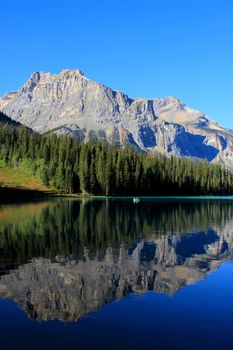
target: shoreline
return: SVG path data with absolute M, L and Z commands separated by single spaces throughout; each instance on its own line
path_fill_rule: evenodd
M 21 188 L 0 187 L 0 204 L 17 203 L 32 201 L 44 200 L 55 199 L 69 199 L 76 200 L 74 199 L 113 200 L 132 200 L 136 198 L 140 201 L 134 205 L 138 205 L 141 201 L 144 202 L 152 200 L 159 201 L 165 201 L 170 200 L 170 201 L 205 200 L 233 200 L 233 195 L 199 195 L 194 196 L 190 195 L 181 196 L 177 195 L 173 195 L 143 196 L 134 196 L 136 195 L 128 196 L 108 196 L 104 195 L 78 194 L 66 194 L 60 193 L 53 191 L 42 191 L 32 190 Z

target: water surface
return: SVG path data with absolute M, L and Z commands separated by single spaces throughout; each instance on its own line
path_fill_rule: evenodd
M 133 204 L 132 199 L 99 200 L 82 199 L 78 200 L 59 199 L 34 203 L 0 206 L 0 329 L 1 349 L 63 349 L 67 348 L 82 349 L 186 349 L 233 349 L 233 337 L 233 201 L 229 199 L 159 199 L 153 200 L 143 199 L 137 204 Z

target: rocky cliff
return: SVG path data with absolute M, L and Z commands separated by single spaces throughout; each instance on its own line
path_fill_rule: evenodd
M 207 158 L 210 162 L 218 161 L 233 169 L 233 135 L 232 131 L 222 128 L 204 114 L 188 107 L 175 97 L 158 98 L 150 99 L 143 98 L 133 99 L 122 93 L 109 88 L 85 77 L 80 70 L 65 70 L 58 74 L 35 72 L 19 91 L 6 94 L 0 101 L 0 109 L 10 117 L 41 133 L 52 132 L 71 135 L 82 141 L 104 139 L 111 143 L 115 143 L 119 145 L 129 144 L 138 149 L 148 152 L 160 152 L 171 155 L 199 158 Z

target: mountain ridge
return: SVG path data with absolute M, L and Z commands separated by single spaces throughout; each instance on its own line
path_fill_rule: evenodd
M 114 143 L 119 146 L 130 145 L 139 150 L 146 152 L 158 152 L 168 155 L 205 159 L 211 162 L 219 162 L 229 168 L 233 168 L 233 132 L 220 126 L 205 114 L 189 107 L 176 97 L 171 96 L 151 99 L 143 98 L 132 98 L 122 92 L 114 90 L 85 76 L 81 70 L 73 69 L 66 69 L 57 74 L 41 72 L 34 72 L 19 91 L 6 94 L 0 101 L 0 110 L 15 120 L 41 133 L 55 132 L 59 134 L 67 134 L 79 140 L 84 141 L 103 139 L 110 143 Z

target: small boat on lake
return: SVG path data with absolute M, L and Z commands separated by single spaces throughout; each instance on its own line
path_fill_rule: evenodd
M 141 200 L 137 197 L 134 197 L 133 199 L 133 203 L 139 203 L 140 201 Z

